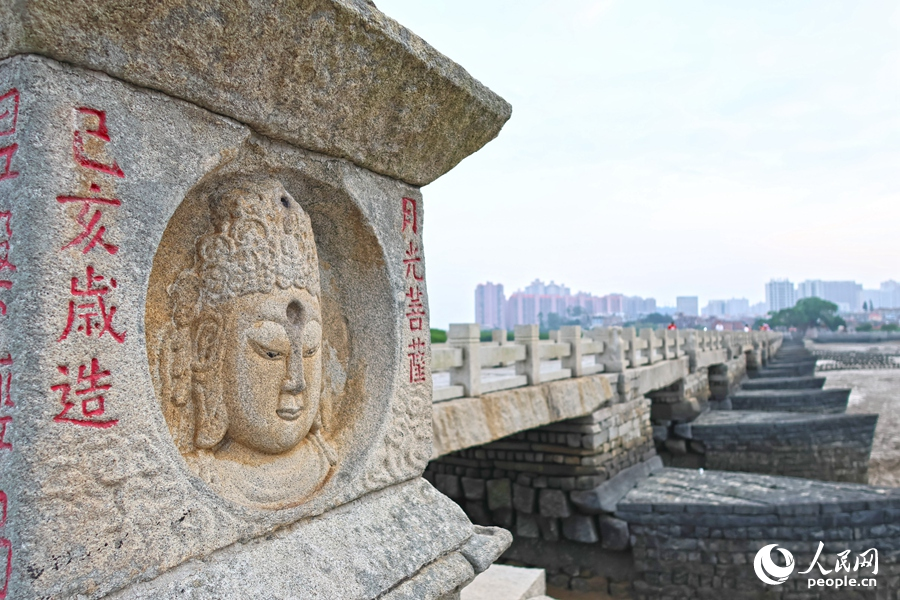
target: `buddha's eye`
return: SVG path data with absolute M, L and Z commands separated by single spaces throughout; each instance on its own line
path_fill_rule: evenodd
M 316 321 L 311 321 L 306 324 L 303 333 L 303 357 L 309 357 L 314 356 L 319 350 L 321 345 L 322 333 L 321 324 Z
M 252 345 L 257 354 L 265 359 L 275 361 L 283 359 L 285 356 L 284 352 L 279 351 L 265 346 L 255 341 Z

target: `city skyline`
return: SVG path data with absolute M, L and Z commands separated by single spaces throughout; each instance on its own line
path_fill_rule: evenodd
M 479 283 L 475 290 L 475 322 L 487 328 L 511 328 L 516 324 L 539 324 L 551 313 L 565 318 L 568 310 L 576 306 L 583 310 L 586 315 L 617 315 L 629 318 L 656 313 L 667 315 L 680 314 L 693 317 L 744 318 L 764 316 L 768 313 L 791 307 L 801 298 L 818 297 L 837 304 L 839 312 L 861 312 L 865 306 L 867 310 L 900 308 L 900 283 L 894 280 L 881 281 L 878 289 L 867 289 L 854 281 L 803 280 L 796 284 L 786 279 L 770 279 L 764 286 L 764 299 L 761 303 L 738 297 L 702 298 L 698 296 L 678 296 L 671 305 L 661 304 L 654 298 L 612 292 L 601 295 L 586 291 L 571 292 L 571 287 L 551 279 L 549 283 L 537 278 L 506 296 L 504 283 Z M 442 327 L 433 323 L 433 327 Z
M 746 298 L 753 304 L 762 300 L 763 286 L 770 278 L 855 280 L 868 290 L 891 278 L 900 210 L 900 183 L 895 172 L 900 159 L 900 63 L 900 15 L 895 2 L 743 3 L 572 1 L 562 6 L 534 0 L 492 2 L 376 0 L 378 7 L 421 36 L 511 103 L 513 115 L 497 138 L 422 191 L 425 205 L 424 250 L 429 272 L 429 302 L 435 324 L 466 321 L 474 315 L 472 291 L 478 282 L 501 279 L 508 289 L 524 288 L 537 275 L 583 290 L 617 290 L 671 305 L 679 294 L 709 299 Z

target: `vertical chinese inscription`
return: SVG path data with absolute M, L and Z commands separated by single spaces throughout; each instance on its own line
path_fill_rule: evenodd
M 15 157 L 19 145 L 15 141 L 18 122 L 20 95 L 18 89 L 12 88 L 0 95 L 0 330 L 3 334 L 2 345 L 8 343 L 9 325 L 6 321 L 10 301 L 5 292 L 13 288 L 16 268 L 10 257 L 11 244 L 14 230 L 11 194 L 5 182 L 16 178 L 20 175 Z M 13 357 L 7 348 L 0 348 L 0 460 L 9 460 L 8 454 L 14 449 L 10 434 L 14 425 L 11 411 L 15 406 L 11 389 Z M 0 489 L 0 556 L 5 563 L 0 568 L 3 579 L 0 585 L 0 600 L 7 598 L 12 572 L 13 548 L 7 532 L 8 514 L 8 500 L 6 492 Z
M 423 383 L 427 381 L 426 364 L 426 340 L 424 336 L 431 334 L 426 329 L 426 313 L 424 305 L 424 295 L 420 283 L 424 281 L 424 268 L 420 251 L 421 241 L 419 230 L 417 200 L 409 198 L 402 198 L 402 223 L 401 230 L 404 246 L 404 256 L 403 261 L 406 292 L 405 309 L 406 324 L 412 336 L 411 341 L 407 348 L 407 355 L 409 367 L 409 383 Z
M 113 387 L 111 372 L 102 365 L 103 359 L 97 356 L 109 343 L 123 344 L 128 333 L 116 323 L 117 308 L 113 301 L 119 283 L 112 275 L 97 268 L 91 257 L 116 255 L 119 249 L 109 228 L 109 220 L 123 203 L 114 194 L 116 181 L 125 178 L 125 173 L 109 152 L 111 139 L 105 111 L 92 107 L 82 106 L 74 109 L 75 126 L 72 135 L 72 157 L 83 193 L 63 194 L 56 197 L 71 223 L 73 233 L 59 245 L 59 252 L 68 252 L 81 260 L 83 271 L 69 280 L 65 323 L 60 324 L 58 343 L 74 338 L 88 338 L 94 349 L 94 355 L 87 364 L 77 363 L 59 364 L 57 382 L 50 388 L 62 409 L 53 418 L 54 422 L 93 428 L 108 428 L 116 425 L 118 420 L 106 417 L 107 394 Z

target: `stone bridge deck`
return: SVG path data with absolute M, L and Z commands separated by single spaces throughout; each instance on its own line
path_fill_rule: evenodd
M 759 332 L 635 331 L 631 328 L 594 329 L 582 334 L 580 327 L 563 327 L 556 338 L 564 341 L 538 341 L 536 326 L 519 326 L 516 332 L 518 343 L 505 343 L 506 333 L 501 331 L 493 343 L 479 343 L 480 328 L 476 325 L 452 326 L 449 344 L 433 346 L 436 381 L 449 381 L 450 385 L 436 386 L 433 410 L 434 444 L 433 457 L 499 440 L 513 434 L 556 422 L 588 415 L 602 407 L 649 394 L 677 384 L 691 375 L 707 368 L 746 354 L 751 365 L 760 365 L 781 346 L 781 334 Z M 500 391 L 482 392 L 503 385 L 510 386 Z M 679 406 L 675 409 L 694 410 L 688 406 Z M 594 355 L 583 354 L 582 350 L 590 350 Z M 585 371 L 603 371 L 585 375 Z M 445 399 L 456 394 L 462 397 Z

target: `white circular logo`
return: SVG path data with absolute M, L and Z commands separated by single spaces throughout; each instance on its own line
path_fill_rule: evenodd
M 788 550 L 781 548 L 777 548 L 777 544 L 770 544 L 759 550 L 754 559 L 754 569 L 757 576 L 760 580 L 767 584 L 774 585 L 779 585 L 786 581 L 793 571 L 795 565 L 793 556 Z M 771 554 L 772 549 L 777 549 L 783 556 L 786 562 L 786 567 L 781 567 L 775 564 L 772 559 Z

